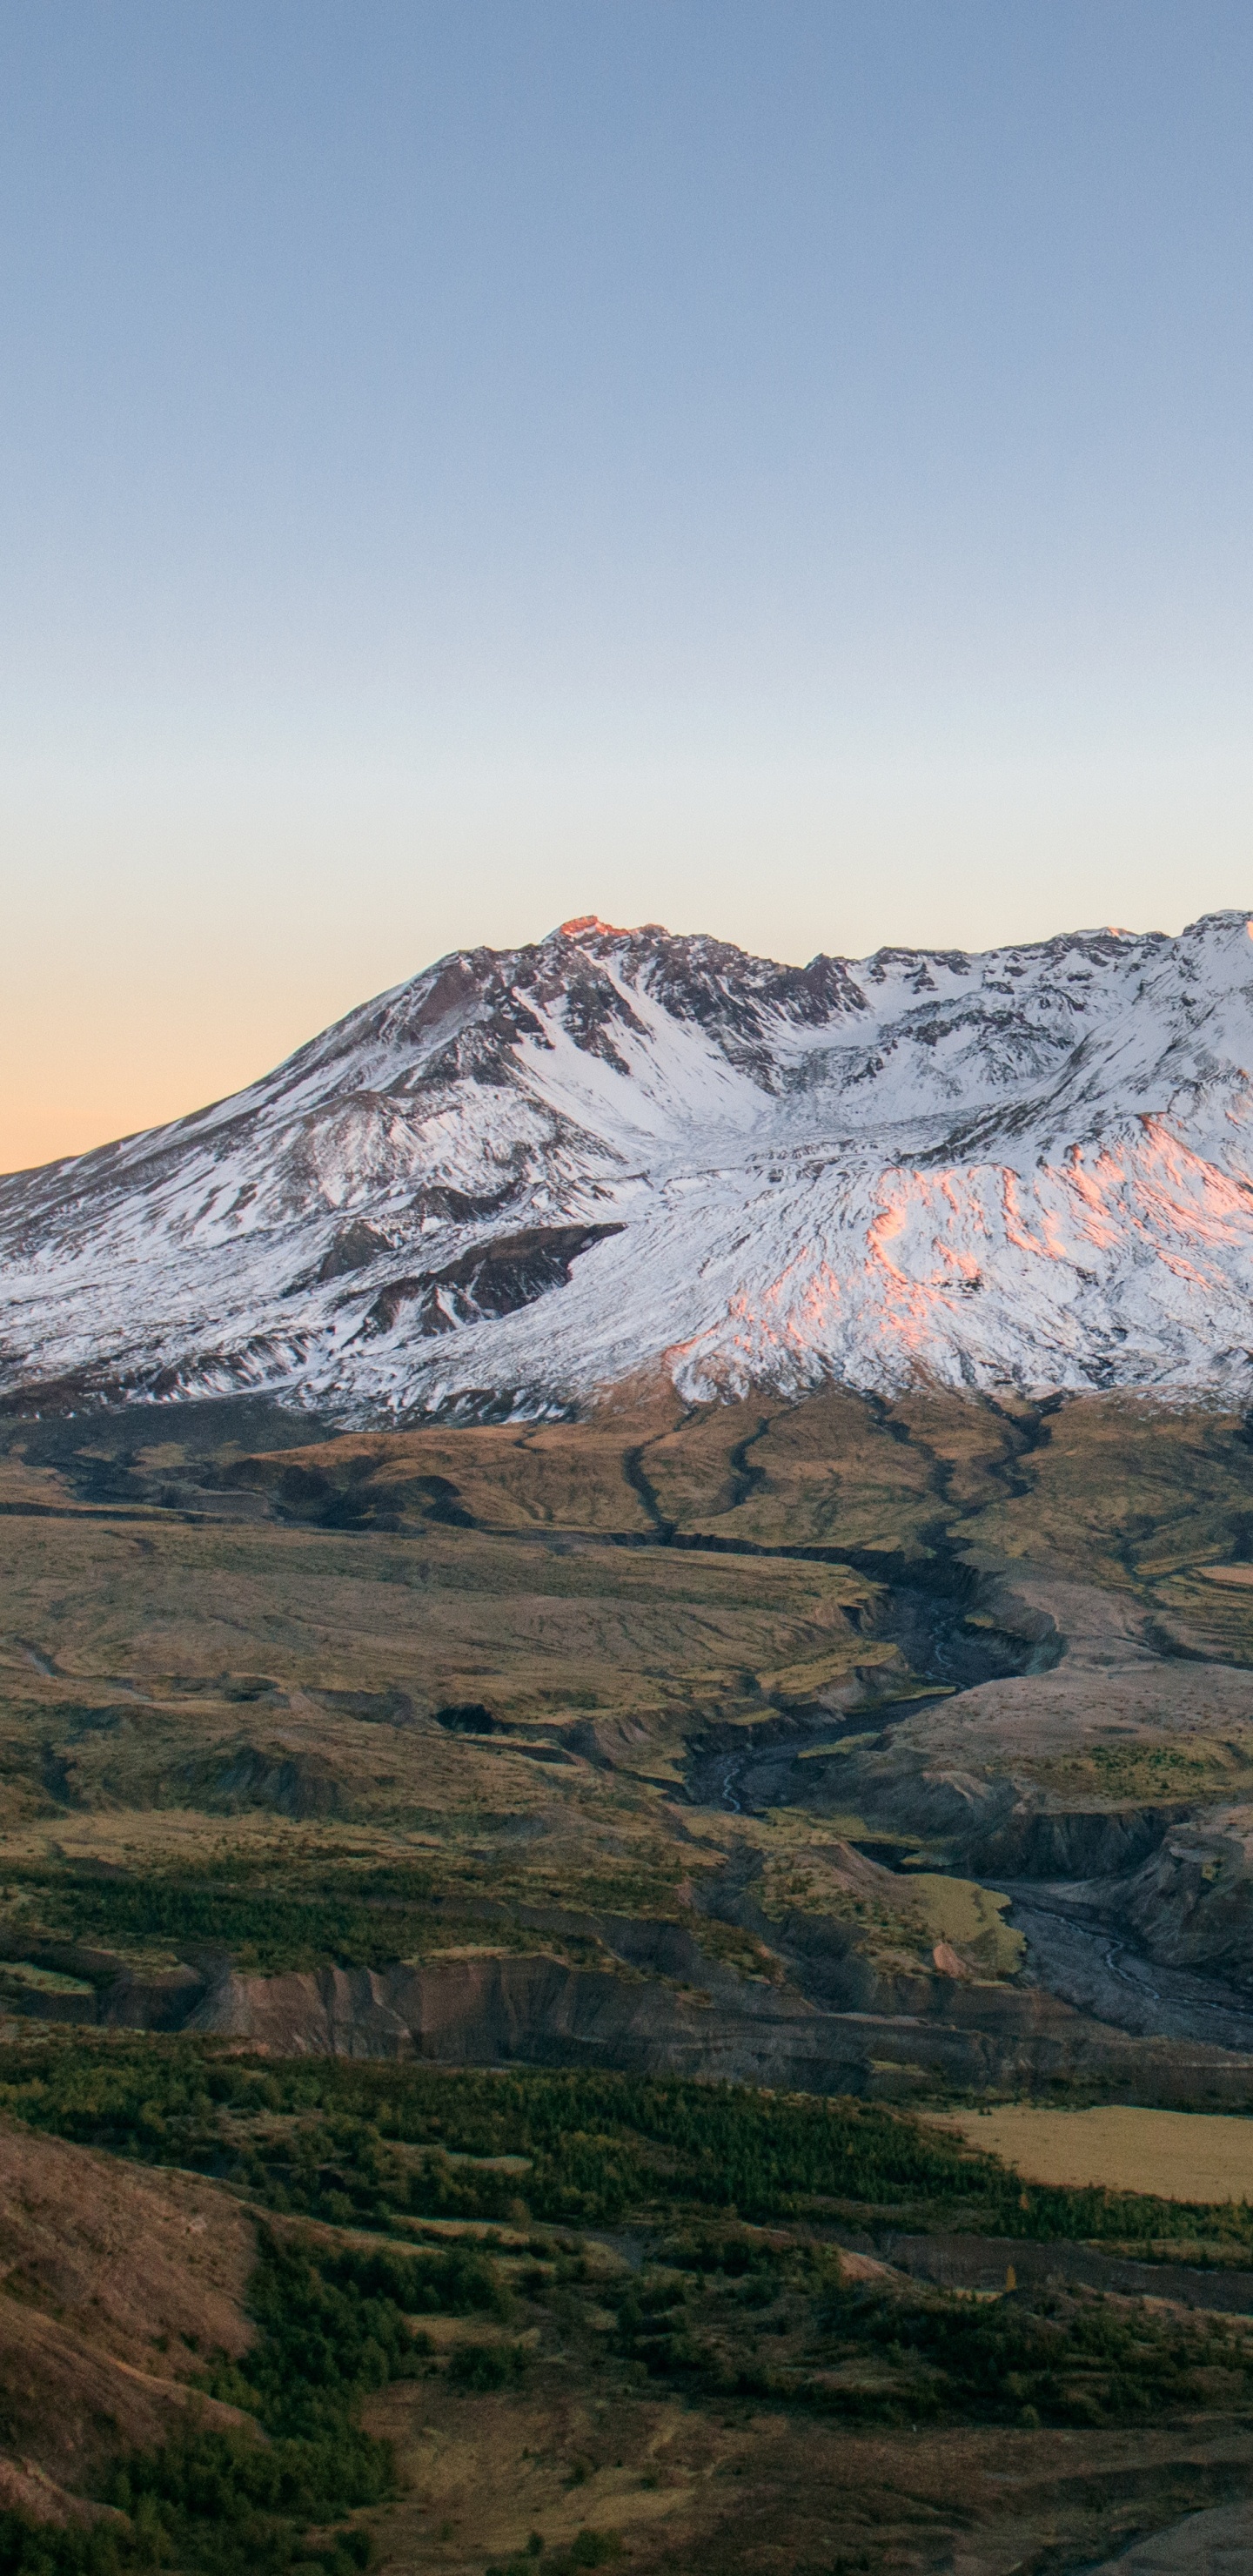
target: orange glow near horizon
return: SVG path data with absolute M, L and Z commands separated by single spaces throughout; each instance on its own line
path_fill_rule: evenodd
M 94 1049 L 87 1045 L 44 1068 L 43 1079 L 6 1089 L 0 1101 L 0 1173 L 18 1172 L 84 1153 L 127 1136 L 175 1120 L 237 1086 L 228 1079 L 224 1087 L 216 1085 L 206 1063 L 203 1096 L 189 1075 L 201 1050 L 188 1051 L 189 1061 L 131 1066 L 103 1063 Z
M 220 977 L 211 956 L 165 980 L 80 975 L 68 994 L 61 978 L 50 978 L 47 987 L 15 990 L 11 966 L 0 992 L 0 1172 L 16 1171 L 77 1154 L 191 1114 L 258 1079 L 372 988 L 341 994 L 302 978 L 281 994 L 267 988 L 263 970 Z

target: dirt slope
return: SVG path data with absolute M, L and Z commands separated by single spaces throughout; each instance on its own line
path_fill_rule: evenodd
M 187 2404 L 189 2377 L 215 2349 L 239 2355 L 251 2340 L 241 2301 L 254 2254 L 252 2225 L 230 2198 L 187 2178 L 141 2172 L 63 2142 L 0 2122 L 0 2500 L 55 2514 L 67 2509 L 59 2488 L 77 2489 L 104 2455 L 162 2440 Z M 210 2421 L 238 2421 L 232 2410 L 200 2399 Z

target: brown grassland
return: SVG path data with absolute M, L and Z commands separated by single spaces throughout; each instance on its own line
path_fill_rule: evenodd
M 932 2115 L 974 2145 L 1003 2159 L 1028 2182 L 1132 2191 L 1189 2203 L 1253 2202 L 1253 2121 L 1238 2117 L 1175 2112 L 1145 2106 L 1103 2105 L 1073 2109 L 1034 2104 L 998 2104 L 981 2110 Z

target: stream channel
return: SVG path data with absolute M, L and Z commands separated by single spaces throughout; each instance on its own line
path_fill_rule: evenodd
M 1012 1900 L 1008 1921 L 1027 1941 L 1026 1978 L 1083 2013 L 1134 2035 L 1205 2044 L 1253 2055 L 1253 1999 L 1214 1977 L 1157 1963 L 1117 1917 L 1116 1886 L 1072 1883 L 990 1877 L 985 1883 Z M 860 1559 L 851 1550 L 842 1558 L 890 1589 L 872 1633 L 897 1645 L 919 1685 L 919 1697 L 939 1687 L 948 1693 L 1045 1668 L 1062 1648 L 1042 1653 L 996 1632 L 965 1626 L 977 1583 L 960 1561 L 941 1554 L 922 1573 L 870 1553 Z M 887 1744 L 896 1725 L 917 1714 L 919 1698 L 863 1707 L 842 1717 L 817 1710 L 777 1716 L 751 1728 L 715 1729 L 694 1748 L 686 1785 L 692 1802 L 739 1814 L 800 1803 L 797 1757 L 816 1755 L 856 1736 Z M 872 1833 L 857 1840 L 856 1849 L 907 1877 L 899 1843 Z

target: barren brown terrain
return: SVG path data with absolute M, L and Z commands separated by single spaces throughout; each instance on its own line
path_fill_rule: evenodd
M 1253 2099 L 1253 1598 L 1243 1573 L 1253 1522 L 1253 1456 L 1243 1422 L 1099 1396 L 1047 1407 L 932 1397 L 691 1408 L 645 1387 L 579 1421 L 341 1433 L 246 1403 L 6 1422 L 0 1454 L 0 2047 L 24 2118 L 41 2119 L 39 2087 L 152 2050 L 165 2104 L 186 2080 L 163 2050 L 208 2050 L 205 2065 L 604 2069 L 657 2080 L 939 2108 L 1032 2187 L 1092 2184 L 1056 2261 L 941 2213 L 789 2221 L 769 2260 L 909 2312 L 929 2281 L 1013 2338 L 1018 2299 L 1122 2318 L 1247 2314 L 1243 2137 Z M 707 2306 L 705 2379 L 642 2373 L 619 2319 L 634 2276 L 669 2278 L 659 2220 L 537 2222 L 527 2149 L 504 2168 L 496 2221 L 430 2205 L 385 2224 L 411 2246 L 491 2243 L 512 2321 L 431 2314 L 421 2369 L 364 2397 L 362 2423 L 393 2447 L 395 2489 L 355 2514 L 383 2566 L 481 2576 L 540 2538 L 555 2564 L 599 2533 L 645 2574 L 1077 2570 L 1253 2487 L 1253 2441 L 1239 2369 L 1220 2365 L 1122 2421 L 968 2420 L 830 2420 L 797 2375 L 834 2368 L 794 2288 L 761 2328 L 719 2279 Z M 289 2168 L 284 2122 L 197 2130 L 80 2110 L 70 2083 L 59 2137 L 4 2130 L 6 2496 L 42 2514 L 90 2512 L 108 2460 L 162 2449 L 207 2356 L 248 2352 L 257 2212 L 357 2245 L 372 2148 L 327 2131 Z M 518 2347 L 519 2385 L 458 2385 L 453 2353 Z M 1155 2195 L 1115 2241 L 1100 2193 Z M 250 2422 L 206 2381 L 197 2422 Z M 1190 2135 L 1167 2155 L 1153 2105 Z M 615 2169 L 605 2138 L 588 2146 L 589 2173 Z M 870 2371 L 855 2402 L 893 2408 Z M 168 2169 L 199 2157 L 222 2187 Z
M 71 2499 L 118 2450 L 161 2442 L 193 2405 L 212 2422 L 235 2423 L 238 2414 L 188 2390 L 202 2353 L 246 2351 L 252 2334 L 242 2306 L 255 2251 L 251 2224 L 235 2203 L 190 2177 L 144 2173 L 4 2122 L 0 2129 L 0 2497 L 54 2515 L 74 2510 Z
M 646 1387 L 618 1395 L 583 1422 L 337 1434 L 247 1403 L 8 1422 L 0 1471 L 1 1641 L 5 1987 L 11 2009 L 214 2027 L 294 2045 L 338 2046 L 363 2012 L 361 2043 L 483 2052 L 596 2046 L 613 2058 L 824 2084 L 1041 2085 L 1064 2077 L 1162 2102 L 1244 2103 L 1253 2038 L 1248 1936 L 1253 1869 L 1253 1607 L 1237 1573 L 1252 1517 L 1253 1458 L 1242 1423 L 1111 1396 L 1047 1406 L 913 1395 L 889 1406 L 834 1392 L 797 1406 L 692 1407 Z M 326 1918 L 274 1938 L 275 1901 L 317 1888 L 372 1907 L 351 1938 Z M 208 1897 L 224 1870 L 241 1876 L 272 1924 L 241 1933 Z M 320 1971 L 366 1975 L 355 1990 L 308 1984 Z M 850 2013 L 875 2017 L 873 2043 L 855 2048 Z

